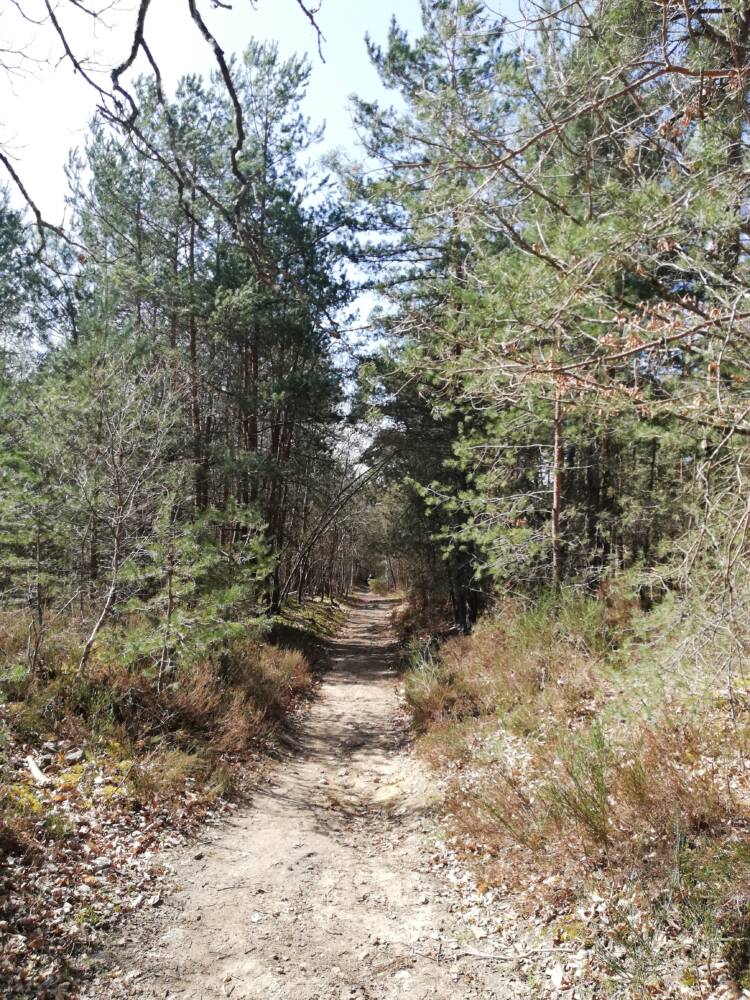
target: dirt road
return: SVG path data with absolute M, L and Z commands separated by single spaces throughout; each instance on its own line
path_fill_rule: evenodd
M 119 995 L 186 1000 L 285 998 L 292 1000 L 379 1000 L 392 997 L 499 998 L 519 994 L 503 982 L 497 965 L 459 954 L 467 935 L 450 914 L 450 900 L 429 870 L 430 830 L 428 782 L 405 742 L 405 720 L 399 712 L 387 600 L 366 597 L 354 602 L 345 630 L 332 648 L 332 668 L 302 726 L 296 749 L 276 769 L 270 783 L 255 795 L 251 806 L 175 861 L 175 891 L 159 911 L 156 925 L 136 934 L 129 953 L 118 956 L 126 972 L 120 987 L 108 986 L 108 997 Z

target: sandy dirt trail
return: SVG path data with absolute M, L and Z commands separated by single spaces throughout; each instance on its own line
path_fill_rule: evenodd
M 269 783 L 255 794 L 251 805 L 174 860 L 175 891 L 154 916 L 155 924 L 135 932 L 130 954 L 117 956 L 123 967 L 131 970 L 122 995 L 180 1000 L 287 998 L 291 1000 L 342 1000 L 346 998 L 498 998 L 514 995 L 486 962 L 455 957 L 456 940 L 466 939 L 429 869 L 430 830 L 428 780 L 406 744 L 406 722 L 399 710 L 389 620 L 392 603 L 367 596 L 354 601 L 345 630 L 331 646 L 332 667 L 300 728 L 294 751 L 274 769 Z M 110 983 L 108 997 L 119 995 Z

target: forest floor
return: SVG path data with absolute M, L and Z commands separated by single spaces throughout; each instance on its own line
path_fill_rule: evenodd
M 461 875 L 447 879 L 434 816 L 434 776 L 430 781 L 409 745 L 408 720 L 401 707 L 390 623 L 393 601 L 367 595 L 353 600 L 346 626 L 331 645 L 331 669 L 285 756 L 249 805 L 201 841 L 166 857 L 173 874 L 162 905 L 127 926 L 113 952 L 109 975 L 99 980 L 87 995 L 98 1000 L 127 996 L 192 1000 L 231 997 L 235 1000 L 274 997 L 302 1000 L 409 997 L 496 998 L 525 995 L 526 987 L 503 971 L 502 961 L 489 961 L 476 942 L 487 933 L 469 922 Z

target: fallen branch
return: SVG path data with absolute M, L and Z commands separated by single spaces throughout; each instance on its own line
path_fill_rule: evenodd
M 31 756 L 27 756 L 25 760 L 27 766 L 36 784 L 42 786 L 49 784 L 50 779 L 44 774 Z

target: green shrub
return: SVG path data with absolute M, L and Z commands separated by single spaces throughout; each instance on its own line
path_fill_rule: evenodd
M 0 668 L 0 694 L 4 700 L 15 702 L 22 700 L 29 690 L 32 679 L 29 669 L 25 664 L 15 663 L 17 664 L 6 664 Z
M 568 738 L 559 751 L 558 765 L 551 780 L 546 783 L 542 792 L 543 799 L 548 804 L 552 818 L 559 823 L 571 823 L 581 831 L 585 838 L 601 845 L 607 845 L 609 841 L 611 770 L 613 759 L 612 751 L 600 726 L 595 723 L 590 729 L 582 731 Z

